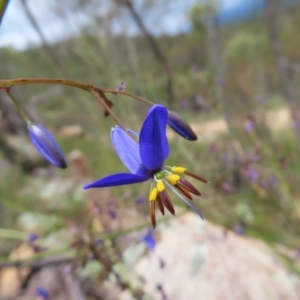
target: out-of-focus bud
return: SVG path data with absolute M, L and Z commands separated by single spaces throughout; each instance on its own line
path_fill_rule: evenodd
M 178 134 L 184 138 L 188 140 L 193 141 L 197 140 L 197 137 L 195 133 L 187 122 L 184 121 L 178 114 L 173 111 L 168 110 L 168 125 Z
M 49 162 L 55 166 L 63 169 L 67 167 L 66 161 L 63 153 L 58 144 L 50 132 L 40 124 L 36 124 L 30 123 L 32 124 L 28 124 L 28 132 L 31 140 L 34 145 L 41 155 Z
M 117 87 L 117 91 L 124 91 L 126 87 L 126 82 L 124 81 L 122 81 L 120 85 Z

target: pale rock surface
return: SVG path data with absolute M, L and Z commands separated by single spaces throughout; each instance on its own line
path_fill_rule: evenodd
M 135 266 L 135 273 L 143 276 L 146 281 L 144 288 L 150 299 L 162 300 L 162 295 L 157 288 L 158 284 L 162 285 L 167 298 L 173 300 L 222 300 L 226 299 L 235 300 L 278 300 L 276 299 L 300 300 L 300 278 L 285 268 L 281 261 L 266 244 L 258 240 L 239 236 L 221 227 L 199 219 L 197 215 L 189 213 L 179 218 L 173 219 L 168 226 L 161 231 L 161 237 L 157 244 L 155 252 L 141 258 Z M 160 269 L 159 258 L 163 259 L 166 267 Z M 119 299 L 129 299 L 127 294 Z

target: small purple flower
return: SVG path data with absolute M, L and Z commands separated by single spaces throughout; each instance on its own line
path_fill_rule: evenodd
M 41 298 L 41 299 L 46 300 L 50 299 L 49 294 L 43 287 L 38 287 L 36 290 L 36 295 Z
M 197 140 L 197 137 L 195 133 L 188 123 L 183 120 L 178 114 L 173 111 L 168 110 L 168 125 L 178 134 L 184 138 L 188 140 L 193 141 Z
M 251 155 L 250 157 L 250 161 L 253 163 L 259 163 L 260 159 L 260 157 L 259 156 L 254 154 L 255 155 Z
M 265 101 L 266 100 L 265 96 L 261 95 L 258 95 L 254 96 L 253 100 L 256 102 L 260 102 L 261 103 Z
M 244 130 L 247 132 L 252 132 L 255 128 L 255 124 L 253 122 L 249 121 L 247 121 L 244 127 Z
M 146 198 L 142 195 L 138 195 L 136 198 L 136 204 L 141 205 L 141 204 L 145 204 L 146 202 Z
M 71 264 L 67 264 L 62 270 L 62 272 L 63 276 L 67 276 L 71 274 L 73 270 L 73 265 Z
M 255 170 L 251 168 L 247 168 L 245 172 L 245 175 L 246 177 L 249 181 L 255 183 L 253 182 L 257 182 L 260 176 L 258 172 Z
M 145 243 L 145 244 L 149 250 L 154 251 L 156 244 L 156 242 L 153 229 L 150 228 L 146 234 L 142 236 L 141 241 Z
M 297 260 L 300 260 L 300 248 L 296 249 L 295 255 Z
M 268 177 L 268 183 L 272 186 L 278 183 L 276 182 L 278 181 L 276 177 L 277 176 L 271 175 Z
M 222 87 L 224 87 L 226 82 L 224 78 L 218 78 L 217 80 L 217 84 Z
M 150 214 L 152 225 L 156 227 L 155 206 L 157 204 L 162 214 L 164 214 L 164 207 L 174 215 L 175 211 L 166 189 L 167 186 L 202 218 L 200 211 L 193 205 L 190 202 L 192 195 L 201 195 L 201 193 L 188 181 L 180 176 L 184 174 L 192 177 L 207 184 L 207 180 L 193 173 L 182 167 L 176 166 L 164 166 L 164 163 L 169 154 L 169 145 L 166 133 L 166 128 L 168 121 L 168 111 L 164 106 L 158 105 L 153 105 L 148 112 L 146 119 L 145 119 L 139 134 L 131 130 L 124 130 L 118 126 L 111 129 L 111 140 L 116 151 L 123 164 L 129 169 L 130 173 L 119 173 L 110 175 L 88 184 L 83 189 L 111 187 L 144 182 L 148 180 L 155 181 L 149 195 Z M 134 136 L 139 140 L 137 142 L 132 136 Z
M 244 226 L 243 226 L 240 224 L 236 224 L 234 227 L 234 232 L 238 235 L 243 236 L 245 234 L 245 230 Z
M 109 205 L 108 210 L 109 215 L 111 218 L 112 219 L 116 219 L 117 217 L 117 212 L 115 208 L 111 205 Z
M 27 242 L 30 243 L 32 243 L 39 239 L 39 235 L 38 235 L 34 233 L 30 233 L 27 238 Z
M 294 119 L 293 121 L 292 119 L 292 128 L 295 129 L 300 129 L 300 125 L 299 121 L 298 121 Z
M 122 81 L 120 85 L 117 87 L 117 91 L 124 91 L 126 87 L 126 82 L 124 81 Z
M 188 100 L 187 99 L 183 99 L 181 102 L 181 107 L 185 109 L 188 109 L 190 106 L 190 104 Z
M 196 102 L 199 106 L 203 107 L 202 106 L 204 103 L 204 99 L 201 95 L 197 95 L 196 98 Z
M 220 158 L 221 156 L 221 160 L 225 162 L 228 161 L 228 154 L 226 153 L 221 153 Z
M 27 125 L 29 136 L 32 142 L 41 155 L 50 163 L 55 166 L 63 169 L 67 167 L 66 161 L 63 153 L 58 144 L 50 132 L 40 124 L 34 124 L 32 123 Z

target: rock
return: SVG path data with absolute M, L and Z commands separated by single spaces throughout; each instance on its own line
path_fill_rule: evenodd
M 166 299 L 179 300 L 191 299 L 218 300 L 228 299 L 233 300 L 256 300 L 283 299 L 296 300 L 300 299 L 300 278 L 285 267 L 281 261 L 264 242 L 251 238 L 241 237 L 219 226 L 214 225 L 206 221 L 202 221 L 194 214 L 189 213 L 177 219 L 173 219 L 168 226 L 161 233 L 161 237 L 154 252 L 143 258 L 135 265 L 134 271 L 145 279 L 144 289 L 151 299 L 162 299 L 162 293 L 166 294 Z M 165 264 L 164 268 L 160 267 L 159 259 L 163 260 Z M 119 299 L 128 299 L 128 295 L 121 295 Z

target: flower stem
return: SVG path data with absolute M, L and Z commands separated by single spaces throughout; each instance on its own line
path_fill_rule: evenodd
M 133 98 L 146 104 L 151 106 L 155 104 L 154 103 L 142 97 L 137 96 L 131 93 L 126 92 L 122 91 L 112 90 L 106 89 L 102 89 L 103 94 L 104 93 L 119 94 L 127 96 Z
M 0 89 L 4 89 L 9 90 L 12 86 L 17 85 L 41 84 L 56 84 L 70 86 L 79 88 L 87 91 L 91 91 L 92 89 L 99 92 L 105 93 L 126 95 L 127 96 L 133 98 L 146 104 L 152 106 L 153 104 L 154 103 L 146 99 L 124 91 L 120 91 L 107 89 L 103 89 L 96 87 L 92 85 L 77 81 L 64 79 L 46 78 L 15 78 L 17 79 L 12 79 L 0 80 Z
M 76 87 L 84 90 L 89 91 L 93 88 L 97 90 L 102 90 L 97 88 L 92 85 L 83 83 L 78 81 L 64 79 L 46 78 L 15 78 L 17 79 L 12 79 L 0 80 L 0 89 L 9 89 L 13 86 L 18 85 L 41 84 L 56 84 L 70 86 Z
M 19 105 L 17 101 L 10 91 L 8 89 L 7 93 L 16 108 L 21 116 L 28 125 L 29 123 L 30 125 L 31 121 L 23 108 Z
M 126 131 L 125 127 L 124 126 L 120 120 L 113 111 L 107 104 L 105 100 L 105 99 L 100 95 L 104 93 L 98 91 L 93 88 L 91 88 L 90 91 L 100 102 L 107 112 L 113 117 L 116 122 L 122 129 Z

